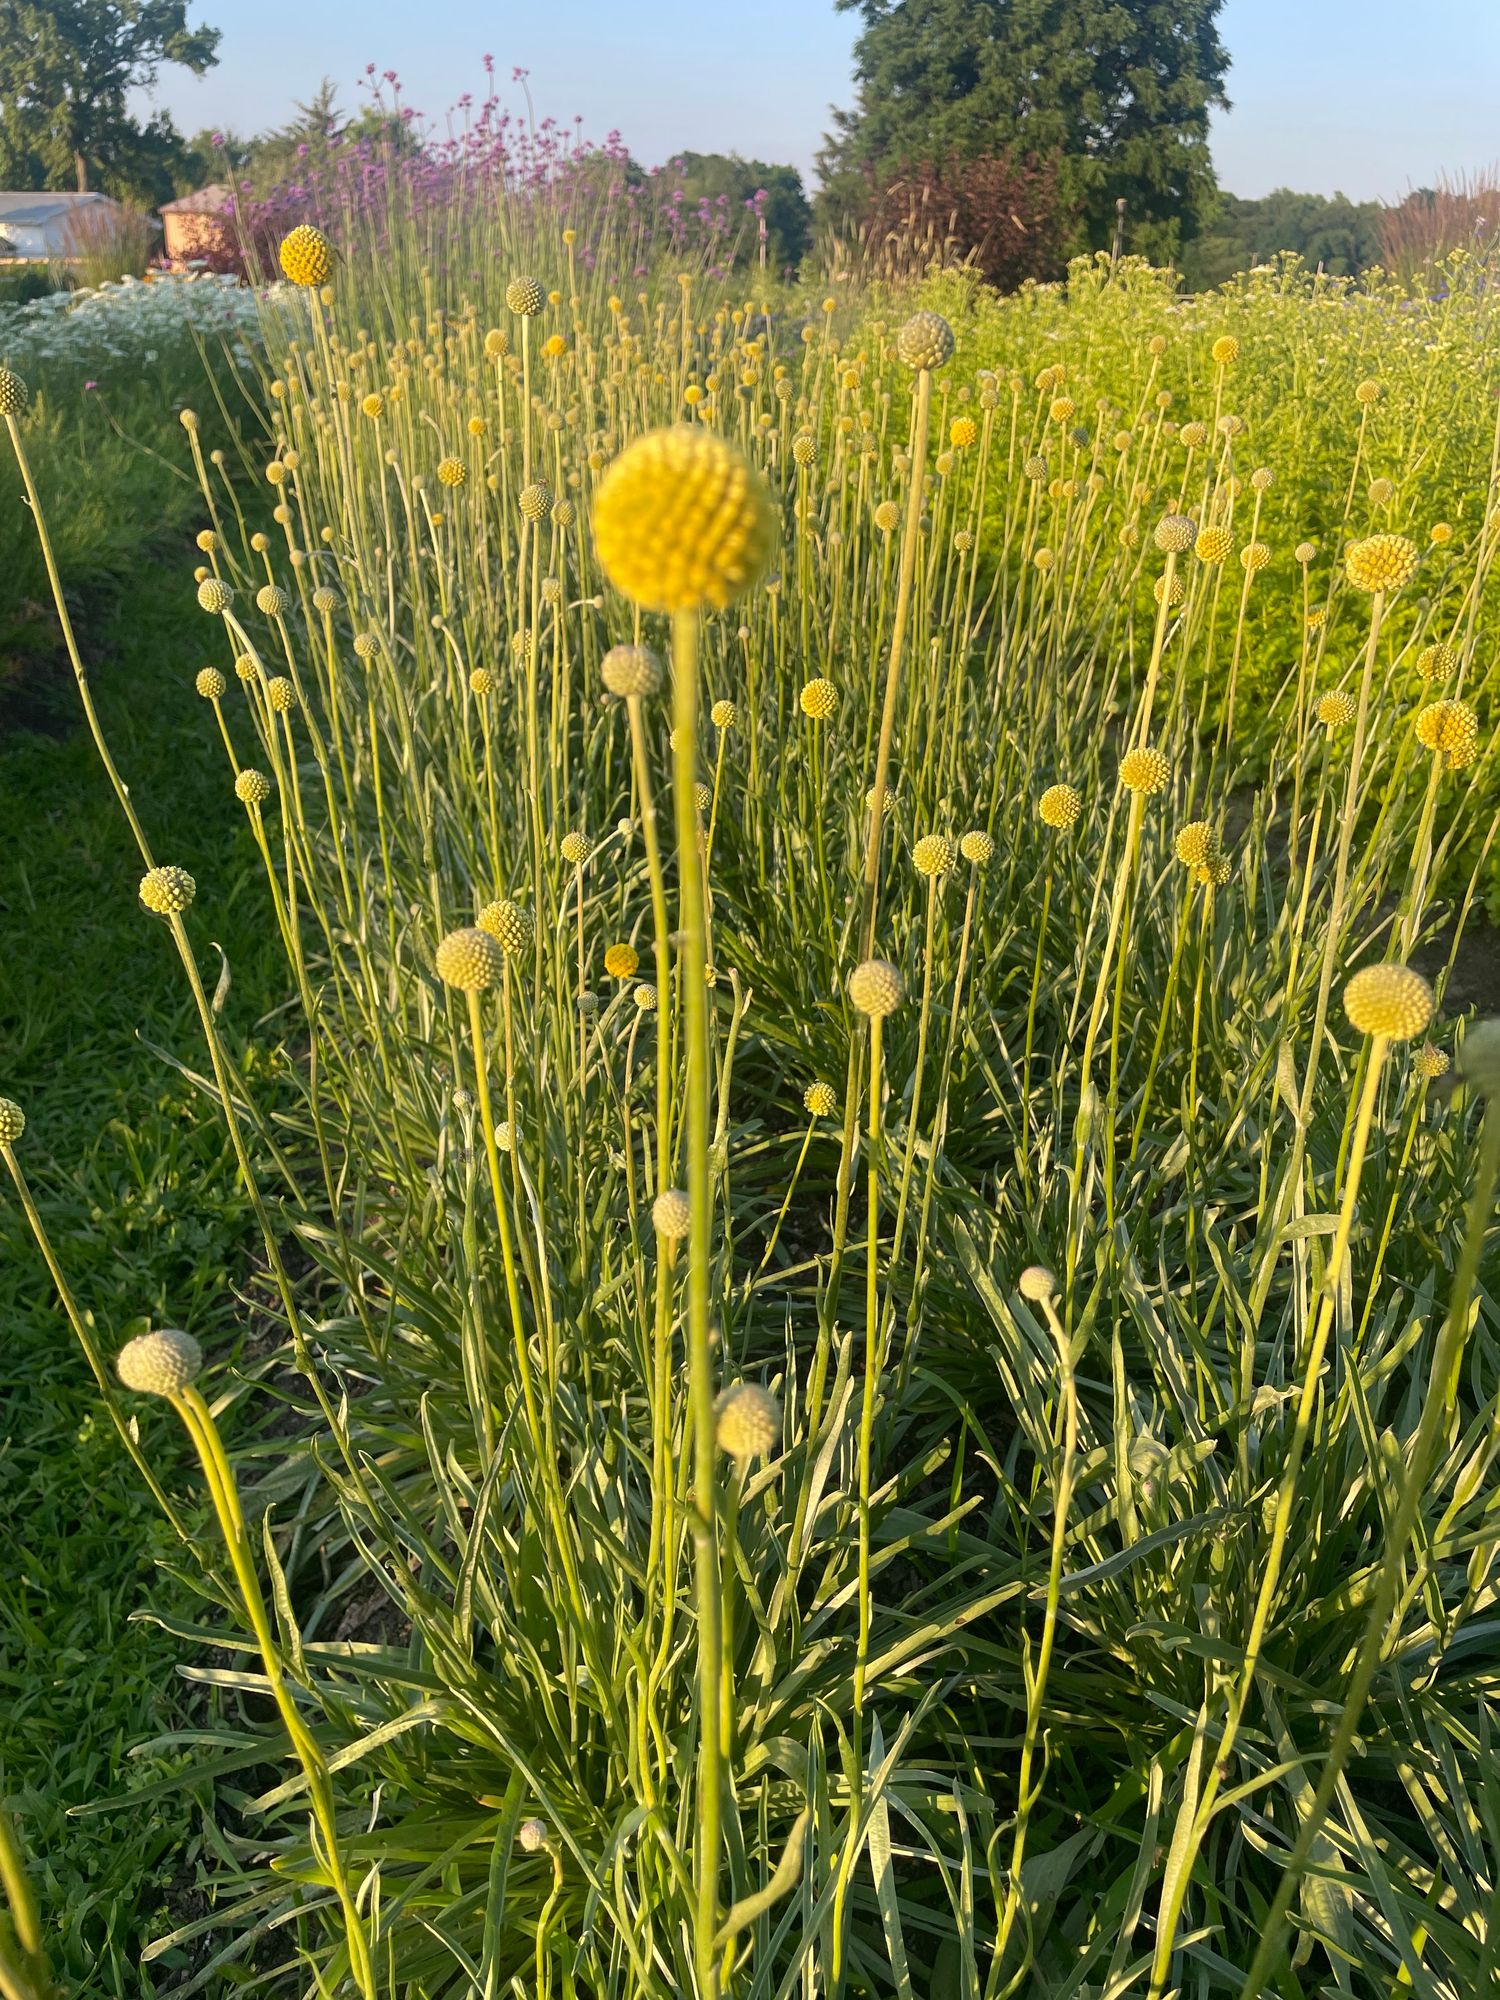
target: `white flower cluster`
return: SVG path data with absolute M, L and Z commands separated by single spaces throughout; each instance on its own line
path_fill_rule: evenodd
M 278 285 L 259 293 L 230 277 L 206 273 L 138 280 L 128 277 L 92 290 L 59 291 L 18 306 L 0 308 L 0 361 L 41 385 L 49 365 L 99 374 L 113 366 L 150 364 L 188 338 L 227 343 L 236 362 L 245 363 L 262 343 L 265 314 L 301 306 L 289 296 L 292 288 Z

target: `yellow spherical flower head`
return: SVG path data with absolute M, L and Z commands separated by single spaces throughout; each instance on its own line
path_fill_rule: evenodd
M 467 479 L 467 469 L 462 460 L 451 456 L 446 456 L 439 463 L 437 470 L 440 483 L 449 488 L 461 487 Z
M 958 845 L 963 858 L 975 866 L 981 866 L 992 860 L 995 850 L 995 843 L 989 834 L 981 830 L 973 830 L 964 834 Z
M 1360 405 L 1368 407 L 1376 402 L 1382 393 L 1382 385 L 1376 380 L 1367 378 L 1358 384 L 1354 392 L 1356 400 Z
M 970 416 L 958 416 L 950 425 L 949 436 L 951 445 L 956 449 L 962 450 L 972 447 L 978 439 L 979 431 L 977 422 Z
M 1419 654 L 1415 663 L 1415 670 L 1419 679 L 1425 682 L 1439 682 L 1447 679 L 1455 672 L 1459 664 L 1459 654 L 1457 648 L 1447 642 L 1436 642 L 1425 647 Z
M 1369 594 L 1394 591 L 1409 581 L 1417 566 L 1419 555 L 1416 545 L 1404 537 L 1392 534 L 1379 534 L 1350 545 L 1345 555 L 1346 574 L 1352 587 Z
M 1203 528 L 1198 534 L 1195 541 L 1195 554 L 1202 563 L 1213 565 L 1221 564 L 1232 550 L 1232 534 L 1227 526 L 1216 524 Z
M 1052 421 L 1059 423 L 1068 423 L 1075 414 L 1076 405 L 1072 398 L 1065 396 L 1058 396 L 1052 400 L 1049 406 L 1049 416 Z
M 630 943 L 621 942 L 610 945 L 604 953 L 604 969 L 609 976 L 621 980 L 631 978 L 639 967 L 639 954 Z
M 566 339 L 559 333 L 554 333 L 544 342 L 541 350 L 544 357 L 551 360 L 556 360 L 566 353 L 567 349 Z
M 1146 797 L 1158 794 L 1165 789 L 1170 777 L 1170 764 L 1164 753 L 1154 747 L 1145 746 L 1129 751 L 1120 764 L 1119 781 L 1124 788 L 1139 796 Z
M 653 1225 L 657 1233 L 666 1241 L 680 1241 L 689 1235 L 691 1215 L 689 1199 L 684 1190 L 672 1188 L 664 1190 L 655 1198 L 652 1208 Z
M 477 927 L 493 937 L 507 956 L 512 956 L 530 948 L 535 938 L 535 920 L 530 910 L 508 899 L 502 899 L 485 904 L 476 919 Z
M 832 682 L 820 677 L 809 680 L 800 691 L 799 702 L 802 712 L 814 721 L 822 722 L 832 717 L 837 707 L 838 691 Z
M 525 520 L 535 523 L 545 519 L 552 510 L 552 493 L 545 482 L 536 481 L 522 489 L 518 497 L 519 510 Z
M 206 700 L 215 701 L 220 700 L 227 690 L 227 682 L 223 674 L 215 667 L 203 667 L 195 676 L 195 689 L 199 696 Z
M 280 245 L 279 259 L 282 270 L 289 281 L 301 287 L 314 287 L 324 285 L 331 276 L 333 267 L 333 251 L 327 237 L 312 225 L 302 224 L 293 229 Z
M 1395 498 L 1396 488 L 1394 482 L 1386 477 L 1377 477 L 1371 481 L 1368 490 L 1368 497 L 1373 506 L 1386 506 Z
M 1331 730 L 1346 725 L 1353 720 L 1356 713 L 1356 703 L 1350 695 L 1342 691 L 1332 691 L 1320 697 L 1315 710 L 1318 721 Z
M 297 698 L 295 685 L 287 676 L 276 676 L 267 683 L 267 696 L 273 710 L 281 714 L 288 714 L 297 706 Z
M 1049 547 L 1044 546 L 1035 550 L 1032 557 L 1033 566 L 1040 572 L 1045 574 L 1051 571 L 1055 564 L 1056 559 L 1053 550 Z
M 901 361 L 915 370 L 934 370 L 943 366 L 952 356 L 955 344 L 952 330 L 947 320 L 935 312 L 923 310 L 912 315 L 902 326 L 897 336 L 896 351 Z
M 1474 711 L 1467 703 L 1457 700 L 1443 700 L 1429 705 L 1420 711 L 1416 721 L 1416 735 L 1425 748 L 1444 755 L 1447 769 L 1460 769 L 1473 762 L 1478 750 L 1478 725 Z
M 900 525 L 901 511 L 899 506 L 894 500 L 886 500 L 879 503 L 874 510 L 874 522 L 880 532 L 888 535 Z
M 510 279 L 505 292 L 505 302 L 509 311 L 526 319 L 540 314 L 545 302 L 545 295 L 539 282 L 532 276 L 518 276 Z
M 284 618 L 291 608 L 292 600 L 287 592 L 273 583 L 267 583 L 258 590 L 255 601 L 258 610 L 264 615 L 271 618 Z
M 261 772 L 252 768 L 244 768 L 237 774 L 234 784 L 235 796 L 248 807 L 260 807 L 270 798 L 272 789 L 269 779 Z
M 138 892 L 141 903 L 151 912 L 165 916 L 179 915 L 189 907 L 194 899 L 196 886 L 193 877 L 179 866 L 152 867 L 141 879 Z
M 594 534 L 601 567 L 622 594 L 645 609 L 672 613 L 724 607 L 757 580 L 770 556 L 775 521 L 765 483 L 742 455 L 715 432 L 696 424 L 651 432 L 626 449 L 603 476 L 595 499 Z
M 1219 857 L 1220 847 L 1217 831 L 1212 822 L 1205 820 L 1196 820 L 1187 823 L 1178 830 L 1174 840 L 1174 851 L 1178 861 L 1190 868 L 1205 868 Z
M 483 699 L 493 693 L 496 685 L 493 673 L 488 668 L 480 667 L 473 670 L 469 677 L 470 691 L 477 697 Z
M 1170 591 L 1167 587 L 1168 579 L 1163 575 L 1156 578 L 1153 585 L 1153 596 L 1156 603 L 1160 606 L 1165 598 L 1169 608 L 1174 608 L 1181 604 L 1185 595 L 1185 585 L 1180 575 L 1174 575 L 1170 581 Z
M 622 699 L 640 699 L 648 697 L 659 689 L 662 679 L 662 664 L 650 648 L 635 645 L 620 645 L 608 649 L 601 663 L 601 676 L 607 689 Z
M 203 1357 L 199 1343 L 187 1333 L 176 1329 L 161 1329 L 134 1337 L 116 1356 L 116 1371 L 122 1384 L 132 1391 L 164 1397 L 175 1397 L 192 1384 L 201 1370 Z
M 1243 568 L 1252 575 L 1259 573 L 1267 567 L 1271 560 L 1271 550 L 1268 544 L 1258 541 L 1252 541 L 1241 550 L 1239 559 Z
M 0 1096 L 0 1146 L 11 1147 L 18 1143 L 24 1134 L 26 1119 L 22 1107 L 13 1100 Z
M 860 963 L 850 975 L 848 986 L 850 1001 L 859 1012 L 873 1019 L 881 1019 L 895 1011 L 904 997 L 904 982 L 898 969 L 888 961 L 872 958 Z
M 1167 514 L 1158 521 L 1153 531 L 1153 539 L 1157 548 L 1164 553 L 1182 553 L 1192 547 L 1198 535 L 1195 524 L 1187 515 Z
M 1215 339 L 1211 349 L 1211 355 L 1214 362 L 1221 366 L 1227 366 L 1237 359 L 1239 352 L 1239 341 L 1235 336 L 1226 334 Z
M 369 392 L 361 400 L 360 407 L 364 415 L 371 420 L 377 420 L 382 417 L 385 409 L 385 398 L 380 392 Z
M 737 1383 L 723 1391 L 715 1403 L 716 1441 L 720 1449 L 742 1466 L 773 1450 L 781 1435 L 782 1421 L 779 1403 L 768 1391 L 756 1384 Z
M 474 927 L 463 927 L 450 932 L 439 943 L 435 956 L 435 969 L 444 983 L 464 992 L 480 992 L 496 984 L 502 975 L 503 955 L 497 940 L 485 931 Z
M 633 997 L 638 1010 L 644 1013 L 656 1010 L 659 998 L 657 989 L 654 984 L 644 982 L 636 986 Z
M 221 614 L 230 608 L 233 602 L 233 589 L 217 577 L 209 577 L 200 582 L 197 592 L 197 600 L 201 609 L 211 614 Z
M 29 401 L 29 392 L 23 378 L 8 368 L 0 367 L 0 418 L 15 418 L 24 413 Z
M 1207 442 L 1209 433 L 1207 425 L 1201 421 L 1194 420 L 1183 424 L 1178 434 L 1180 442 L 1188 449 L 1198 449 Z
M 947 835 L 937 833 L 924 836 L 915 843 L 912 850 L 912 862 L 917 872 L 924 877 L 932 878 L 951 872 L 959 855 L 955 844 Z
M 1413 1059 L 1413 1068 L 1416 1075 L 1424 1081 L 1436 1080 L 1446 1074 L 1451 1065 L 1448 1055 L 1430 1043 L 1424 1043 Z
M 563 859 L 571 865 L 578 866 L 587 860 L 591 851 L 589 839 L 582 832 L 572 831 L 564 835 L 560 843 L 560 852 Z
M 1454 531 L 1450 523 L 1443 521 L 1436 521 L 1432 526 L 1429 532 L 1430 542 L 1435 546 L 1445 546 L 1452 541 Z
M 817 453 L 816 439 L 812 431 L 805 430 L 797 432 L 792 441 L 792 456 L 795 464 L 803 468 L 810 467 L 815 461 Z
M 1382 964 L 1364 968 L 1351 978 L 1344 991 L 1345 1010 L 1352 1025 L 1363 1034 L 1397 1040 L 1408 1040 L 1424 1032 L 1431 1020 L 1435 1004 L 1432 988 L 1421 974 L 1404 965 Z
M 726 699 L 721 699 L 713 703 L 710 713 L 710 721 L 715 728 L 721 731 L 731 730 L 737 722 L 737 709 L 734 703 Z
M 1045 789 L 1038 800 L 1038 813 L 1044 824 L 1055 830 L 1065 831 L 1071 829 L 1081 815 L 1083 804 L 1082 795 L 1074 786 L 1059 782 Z
M 836 1093 L 831 1085 L 825 1081 L 817 1080 L 808 1085 L 803 1096 L 804 1108 L 814 1117 L 825 1117 L 833 1115 L 837 1107 Z

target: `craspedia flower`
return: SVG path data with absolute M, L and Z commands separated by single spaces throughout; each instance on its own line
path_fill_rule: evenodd
M 1055 1297 L 1057 1289 L 1056 1276 L 1047 1266 L 1033 1264 L 1022 1271 L 1017 1282 L 1017 1288 L 1023 1298 L 1032 1303 L 1043 1304 Z
M 549 1846 L 549 1838 L 545 1823 L 539 1819 L 532 1818 L 522 1822 L 517 1830 L 517 1843 L 523 1853 L 532 1854 L 546 1850 Z
M 607 974 L 616 979 L 627 979 L 633 976 L 639 965 L 639 955 L 635 947 L 628 943 L 621 942 L 610 945 L 604 953 L 604 967 Z
M 1382 533 L 1351 544 L 1345 555 L 1346 576 L 1354 588 L 1370 594 L 1397 590 L 1408 581 L 1416 569 L 1419 553 L 1414 543 L 1402 536 Z
M 508 899 L 501 899 L 485 905 L 476 919 L 478 928 L 493 937 L 508 957 L 529 949 L 535 938 L 535 920 L 530 910 Z
M 1315 712 L 1318 721 L 1330 729 L 1346 725 L 1353 720 L 1356 713 L 1356 703 L 1350 695 L 1343 691 L 1335 690 L 1324 694 L 1317 703 Z
M 780 1406 L 775 1398 L 759 1385 L 743 1382 L 732 1385 L 721 1393 L 715 1405 L 717 1445 L 726 1455 L 743 1465 L 772 1451 L 780 1438 L 782 1423 Z
M 1239 341 L 1235 336 L 1226 334 L 1216 338 L 1212 345 L 1211 354 L 1213 361 L 1220 366 L 1225 366 L 1235 361 L 1239 353 Z
M 454 488 L 462 486 L 467 479 L 467 468 L 461 459 L 451 456 L 447 456 L 440 460 L 437 470 L 438 479 L 445 487 Z
M 29 392 L 23 378 L 8 368 L 0 367 L 0 418 L 16 418 L 25 412 L 29 399 Z
M 1220 564 L 1226 559 L 1232 548 L 1232 535 L 1229 528 L 1221 524 L 1205 526 L 1197 535 L 1194 547 L 1195 554 L 1200 561 L 1212 565 Z
M 202 1368 L 202 1352 L 198 1342 L 187 1333 L 176 1329 L 160 1329 L 132 1338 L 116 1356 L 116 1373 L 126 1388 L 136 1392 L 164 1397 L 175 1397 L 194 1382 Z
M 200 669 L 195 678 L 195 689 L 199 696 L 206 700 L 215 701 L 221 699 L 227 690 L 227 682 L 223 674 L 216 668 L 210 666 Z
M 580 865 L 588 859 L 590 852 L 590 841 L 581 831 L 571 831 L 564 835 L 560 843 L 560 852 L 563 859 L 571 865 Z
M 1433 523 L 1429 533 L 1429 540 L 1435 546 L 1445 546 L 1452 541 L 1454 531 L 1450 523 L 1441 520 Z
M 1213 856 L 1193 871 L 1196 880 L 1207 887 L 1215 888 L 1224 886 L 1229 880 L 1233 871 L 1229 859 L 1221 853 Z
M 235 795 L 244 805 L 257 807 L 264 804 L 271 795 L 272 787 L 269 779 L 259 770 L 247 767 L 237 774 L 234 784 Z
M 483 991 L 499 981 L 503 967 L 503 952 L 494 937 L 477 927 L 462 927 L 449 932 L 438 945 L 434 963 L 439 977 L 448 985 L 465 992 Z
M 1428 981 L 1414 969 L 1400 964 L 1382 964 L 1363 968 L 1350 979 L 1344 991 L 1344 1008 L 1352 1025 L 1363 1034 L 1405 1041 L 1425 1031 L 1434 1011 L 1434 994 Z
M 20 1141 L 24 1133 L 26 1122 L 25 1114 L 21 1106 L 7 1097 L 0 1097 L 0 1146 L 12 1147 Z
M 874 511 L 874 523 L 878 530 L 884 534 L 890 534 L 900 525 L 901 511 L 899 506 L 894 500 L 884 500 L 877 505 Z
M 700 814 L 708 812 L 712 802 L 712 790 L 707 784 L 700 781 L 693 784 L 692 793 L 695 807 Z
M 838 703 L 838 691 L 831 681 L 817 676 L 805 683 L 800 692 L 799 703 L 803 713 L 815 721 L 825 721 L 834 714 Z
M 726 731 L 735 727 L 738 718 L 735 703 L 726 699 L 721 699 L 714 703 L 710 711 L 710 721 L 717 730 Z
M 1429 705 L 1421 710 L 1416 720 L 1416 735 L 1423 746 L 1435 752 L 1443 753 L 1448 769 L 1463 768 L 1474 760 L 1478 747 L 1478 725 L 1474 711 L 1467 703 L 1457 700 L 1443 700 Z
M 975 537 L 971 530 L 958 530 L 953 537 L 953 547 L 959 554 L 967 554 L 975 545 Z
M 270 679 L 267 685 L 267 696 L 273 710 L 282 714 L 290 713 L 297 706 L 297 699 L 295 685 L 288 677 L 278 676 Z
M 529 318 L 541 314 L 545 301 L 545 295 L 539 281 L 531 276 L 515 276 L 507 283 L 505 294 L 505 303 L 511 312 L 522 317 Z
M 1075 413 L 1076 405 L 1072 398 L 1065 396 L 1058 396 L 1052 400 L 1049 406 L 1049 416 L 1051 420 L 1060 424 L 1069 422 Z
M 608 691 L 624 699 L 649 697 L 659 689 L 662 679 L 662 666 L 655 653 L 647 646 L 619 645 L 608 649 L 601 663 L 601 676 Z
M 803 1096 L 804 1108 L 814 1117 L 825 1117 L 833 1115 L 837 1107 L 836 1093 L 831 1085 L 825 1081 L 815 1080 L 806 1087 Z
M 1179 440 L 1186 449 L 1198 449 L 1207 442 L 1209 434 L 1207 425 L 1201 421 L 1194 420 L 1183 424 L 1178 433 Z
M 965 860 L 976 866 L 981 866 L 992 860 L 995 850 L 995 843 L 989 834 L 981 830 L 972 830 L 964 834 L 959 843 L 960 852 Z
M 967 449 L 977 441 L 979 433 L 978 424 L 971 416 L 959 416 L 951 423 L 949 433 L 951 445 L 957 449 Z
M 1217 832 L 1212 822 L 1205 820 L 1196 820 L 1187 823 L 1178 830 L 1174 840 L 1174 851 L 1178 861 L 1190 868 L 1204 868 L 1219 855 L 1219 842 Z
M 1164 553 L 1181 553 L 1193 546 L 1197 535 L 1196 525 L 1188 516 L 1176 514 L 1167 514 L 1158 521 L 1153 531 L 1153 539 L 1157 548 Z
M 1119 769 L 1119 781 L 1124 788 L 1139 796 L 1153 796 L 1165 789 L 1170 777 L 1170 764 L 1164 753 L 1154 747 L 1145 746 L 1129 751 L 1122 760 Z
M 1274 481 L 1274 475 L 1269 467 L 1259 467 L 1252 472 L 1250 483 L 1253 490 L 1262 493 L 1270 489 Z
M 1368 407 L 1378 400 L 1382 392 L 1382 385 L 1374 378 L 1366 378 L 1356 385 L 1355 398 L 1359 404 Z
M 1415 663 L 1415 670 L 1419 679 L 1425 682 L 1444 681 L 1455 672 L 1459 664 L 1459 649 L 1446 642 L 1436 642 L 1425 647 L 1419 654 Z
M 552 507 L 552 495 L 547 483 L 536 481 L 522 489 L 518 497 L 518 507 L 524 519 L 531 522 L 537 522 L 547 517 Z
M 815 462 L 817 451 L 815 435 L 810 431 L 805 430 L 797 432 L 792 441 L 792 455 L 795 465 L 804 468 L 809 467 Z
M 1057 783 L 1044 790 L 1038 802 L 1038 813 L 1044 824 L 1056 830 L 1068 830 L 1076 823 L 1081 814 L 1083 802 L 1081 793 L 1070 784 Z
M 179 915 L 187 909 L 194 900 L 196 885 L 193 877 L 184 869 L 170 865 L 152 868 L 140 879 L 139 898 L 143 905 L 153 913 L 165 916 Z
M 314 610 L 323 616 L 328 616 L 338 609 L 343 600 L 337 588 L 324 584 L 315 589 L 311 600 Z
M 920 875 L 931 878 L 951 872 L 959 855 L 955 843 L 945 834 L 935 833 L 921 837 L 914 845 L 912 851 L 913 866 Z
M 1053 550 L 1049 547 L 1044 546 L 1036 549 L 1032 557 L 1033 564 L 1036 569 L 1044 574 L 1050 572 L 1054 566 L 1056 559 Z
M 644 1013 L 656 1010 L 659 996 L 655 984 L 643 982 L 635 988 L 633 997 L 638 1010 Z
M 1258 541 L 1251 541 L 1241 550 L 1239 559 L 1243 568 L 1251 574 L 1257 574 L 1266 568 L 1271 560 L 1271 550 L 1268 544 Z
M 1368 497 L 1373 506 L 1386 506 L 1394 499 L 1396 491 L 1395 483 L 1387 477 L 1378 477 L 1369 482 Z
M 484 348 L 486 358 L 494 361 L 502 359 L 510 353 L 510 337 L 503 329 L 492 328 L 485 333 Z
M 601 566 L 622 594 L 645 609 L 672 612 L 724 607 L 757 579 L 770 556 L 775 522 L 765 484 L 739 451 L 702 424 L 654 431 L 626 448 L 600 482 L 594 506 L 594 535 Z
M 280 244 L 279 259 L 283 273 L 291 283 L 304 287 L 314 287 L 324 285 L 331 276 L 333 267 L 333 251 L 327 237 L 313 225 L 303 224 L 294 228 Z
M 257 680 L 260 676 L 260 668 L 258 660 L 251 654 L 243 654 L 236 657 L 234 667 L 237 677 L 243 682 L 247 683 Z
M 377 420 L 383 415 L 385 407 L 385 398 L 380 392 L 371 392 L 362 397 L 360 406 L 363 413 L 368 419 Z
M 668 1242 L 685 1239 L 689 1233 L 691 1212 L 687 1194 L 681 1189 L 672 1188 L 664 1190 L 656 1196 L 652 1206 L 653 1225 L 657 1233 Z
M 268 583 L 259 589 L 256 598 L 257 609 L 265 616 L 275 618 L 283 618 L 291 606 L 291 599 L 288 593 L 273 583 Z
M 201 609 L 211 614 L 221 614 L 230 608 L 233 602 L 233 591 L 229 585 L 217 577 L 207 577 L 198 585 L 197 600 Z
M 1167 587 L 1168 579 L 1163 575 L 1156 578 L 1153 585 L 1153 596 L 1156 603 L 1160 606 L 1165 599 L 1171 609 L 1182 603 L 1185 596 L 1185 586 L 1181 577 L 1174 574 L 1170 581 L 1170 591 Z
M 872 958 L 857 965 L 849 977 L 848 988 L 850 1000 L 859 1012 L 871 1018 L 880 1019 L 894 1012 L 904 997 L 904 982 L 898 969 L 888 961 Z
M 955 342 L 952 330 L 947 320 L 935 312 L 923 310 L 912 315 L 902 326 L 897 336 L 896 351 L 901 361 L 915 370 L 934 370 L 944 365 L 952 356 Z
M 1449 1056 L 1428 1041 L 1417 1052 L 1413 1059 L 1413 1070 L 1420 1080 L 1429 1081 L 1445 1076 L 1451 1065 Z
M 379 652 L 379 640 L 375 634 L 367 632 L 355 635 L 352 645 L 355 656 L 364 661 L 375 658 Z
M 469 689 L 476 697 L 485 698 L 495 691 L 495 679 L 493 673 L 487 668 L 481 667 L 473 670 L 469 677 Z
M 1041 481 L 1047 477 L 1048 465 L 1045 456 L 1038 454 L 1033 454 L 1023 459 L 1022 470 L 1025 477 L 1033 481 Z

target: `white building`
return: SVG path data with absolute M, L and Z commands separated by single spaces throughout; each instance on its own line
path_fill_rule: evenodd
M 117 202 L 99 193 L 0 192 L 0 260 L 52 260 L 76 256 L 82 247 L 79 235 L 91 225 L 104 224 L 107 218 L 122 213 Z

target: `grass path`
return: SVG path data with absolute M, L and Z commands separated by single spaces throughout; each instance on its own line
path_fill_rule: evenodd
M 71 677 L 49 666 L 0 693 L 0 1087 L 23 1103 L 30 1122 L 20 1152 L 65 1267 L 109 1352 L 135 1317 L 228 1332 L 247 1221 L 219 1123 L 145 1040 L 196 1063 L 199 1051 L 168 940 L 136 904 L 137 857 L 77 716 Z M 186 1611 L 187 1595 L 151 1569 L 171 1544 L 118 1445 L 13 1199 L 0 1199 L 0 1315 L 7 1355 L 0 1379 L 0 1500 L 12 1544 L 0 1572 L 0 1794 L 16 1813 L 47 1910 L 55 1967 L 69 1989 L 123 1998 L 156 1992 L 138 1956 L 188 1882 L 197 1845 L 197 1807 L 183 1794 L 130 1806 L 130 1794 L 177 1768 L 170 1741 L 137 1754 L 137 1745 L 168 1736 L 182 1712 L 177 1640 L 131 1617 L 145 1602 Z M 192 688 L 197 631 L 178 591 L 162 593 L 157 563 L 143 558 L 132 583 L 85 617 L 85 643 L 106 728 L 160 853 L 210 880 L 232 978 L 227 1008 L 239 1025 L 256 1020 L 267 1004 L 272 970 L 243 831 L 214 731 L 202 729 Z M 141 1412 L 155 1457 L 174 1476 L 185 1471 L 180 1431 L 166 1410 Z M 78 1808 L 123 1798 L 125 1808 L 79 1818 Z M 170 1986 L 170 1964 L 153 1969 Z

